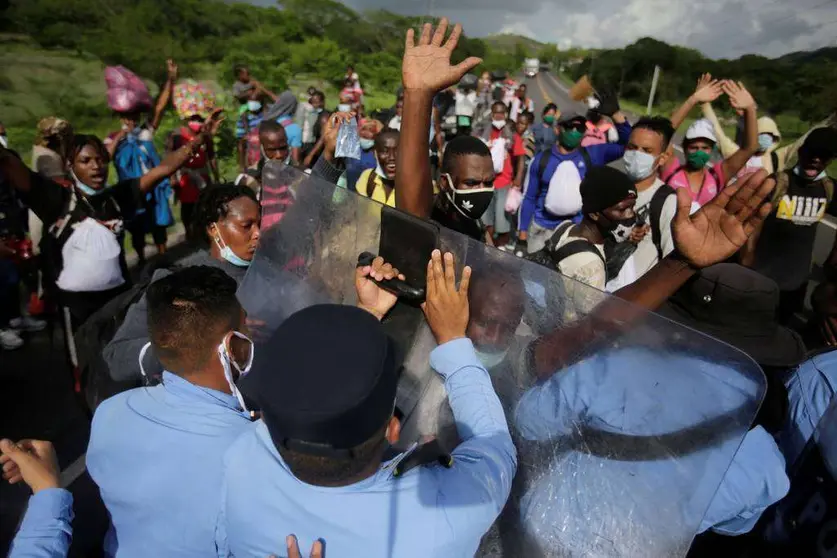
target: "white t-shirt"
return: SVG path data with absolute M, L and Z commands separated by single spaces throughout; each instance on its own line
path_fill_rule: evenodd
M 594 244 L 595 248 L 603 255 L 600 257 L 588 251 L 583 251 L 565 258 L 558 263 L 559 270 L 562 274 L 599 290 L 604 290 L 606 282 L 606 268 L 604 262 L 604 244 Z M 572 226 L 565 231 L 556 245 L 557 250 L 572 242 L 589 242 L 585 239 L 569 235 L 575 230 L 576 226 Z
M 519 115 L 524 109 L 527 112 L 534 113 L 534 103 L 532 99 L 527 99 L 527 103 L 524 105 L 518 97 L 514 97 L 511 102 L 510 115 L 510 119 L 514 122 L 516 122 Z

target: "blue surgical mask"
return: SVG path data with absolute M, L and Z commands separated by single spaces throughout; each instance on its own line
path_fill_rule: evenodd
M 626 150 L 623 157 L 626 175 L 635 183 L 643 180 L 651 176 L 654 170 L 656 159 L 653 155 L 637 150 Z
M 318 114 L 322 113 L 324 109 L 322 107 L 320 108 L 315 108 L 314 111 L 317 115 Z
M 337 108 L 338 112 L 350 112 L 351 110 L 351 105 L 347 104 L 339 104 Z
M 216 226 L 216 234 L 214 238 L 215 241 L 221 251 L 220 254 L 223 259 L 235 266 L 246 268 L 251 265 L 251 261 L 245 260 L 236 255 L 221 237 L 220 232 Z
M 766 151 L 772 147 L 774 143 L 774 139 L 772 135 L 768 133 L 763 133 L 758 135 L 758 141 L 759 147 L 761 151 Z
M 107 188 L 104 188 L 97 190 L 90 187 L 80 181 L 71 169 L 70 175 L 76 187 L 84 193 L 89 196 L 95 196 L 100 194 Z
M 260 111 L 262 107 L 262 103 L 258 101 L 254 100 L 251 100 L 247 102 L 247 106 L 249 111 L 255 113 Z
M 374 147 L 375 139 L 360 138 L 359 141 L 362 150 L 367 151 L 373 148 Z

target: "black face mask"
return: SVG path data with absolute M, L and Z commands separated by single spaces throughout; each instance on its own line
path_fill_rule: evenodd
M 467 218 L 476 220 L 480 219 L 487 209 L 494 195 L 494 188 L 480 188 L 468 190 L 454 188 L 452 179 L 446 174 L 450 188 L 444 190 L 445 195 L 458 211 Z

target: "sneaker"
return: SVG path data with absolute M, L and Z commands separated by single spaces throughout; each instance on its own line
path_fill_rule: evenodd
M 506 252 L 514 252 L 515 245 L 512 243 L 508 243 L 506 244 L 497 248 L 500 250 Z
M 38 332 L 44 330 L 46 326 L 46 322 L 43 320 L 39 320 L 26 315 L 21 317 L 10 320 L 9 325 L 13 330 L 31 332 Z
M 24 343 L 23 339 L 12 329 L 2 329 L 0 332 L 0 347 L 5 350 L 12 350 L 20 348 Z

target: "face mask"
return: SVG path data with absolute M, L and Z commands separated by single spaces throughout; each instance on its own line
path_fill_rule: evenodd
M 774 143 L 774 139 L 772 135 L 767 133 L 763 133 L 758 135 L 758 141 L 759 147 L 761 151 L 767 151 L 771 147 L 772 147 Z
M 569 130 L 562 130 L 559 136 L 559 140 L 562 146 L 567 149 L 571 150 L 576 148 L 580 145 L 583 135 L 582 133 L 574 129 Z
M 317 115 L 318 114 L 322 113 L 324 109 L 322 108 L 315 108 L 314 111 Z
M 827 173 L 824 169 L 820 174 L 813 178 L 809 178 L 803 171 L 799 165 L 798 165 L 793 168 L 794 174 L 799 177 L 807 181 L 816 182 L 826 178 Z
M 262 103 L 258 101 L 252 100 L 247 102 L 247 106 L 249 111 L 255 113 L 260 111 L 262 107 Z
M 543 117 L 543 122 L 546 124 L 551 125 L 554 123 L 555 117 L 553 116 L 548 115 Z
M 653 155 L 636 150 L 626 150 L 623 157 L 625 167 L 625 171 L 628 177 L 634 182 L 638 182 L 652 175 L 655 169 L 656 159 Z
M 499 130 L 505 127 L 507 121 L 503 120 L 492 120 L 492 124 L 495 128 Z
M 383 180 L 389 180 L 389 179 L 387 175 L 381 166 L 378 162 L 375 171 L 376 175 L 382 179 Z
M 236 398 L 244 411 L 249 411 L 245 403 L 242 395 L 237 386 L 231 370 L 234 366 L 240 378 L 248 373 L 252 366 L 255 350 L 253 341 L 243 334 L 233 330 L 232 335 L 248 342 L 250 346 L 248 360 L 246 364 L 242 369 L 232 356 L 223 341 L 218 347 L 217 350 L 224 372 L 225 377 L 232 393 Z
M 200 132 L 203 126 L 202 122 L 196 121 L 190 121 L 187 123 L 187 127 L 192 131 L 196 133 Z
M 710 154 L 702 150 L 698 150 L 687 155 L 687 165 L 691 168 L 696 170 L 704 168 L 708 163 L 710 158 Z
M 243 259 L 236 255 L 222 239 L 219 231 L 216 225 L 216 232 L 215 241 L 221 251 L 221 257 L 233 265 L 246 268 L 250 266 L 251 262 Z
M 145 355 L 151 346 L 151 342 L 149 341 L 141 348 L 138 359 L 140 372 L 143 379 L 144 384 L 147 386 L 151 385 L 151 377 L 150 379 L 145 371 L 143 363 Z
M 97 190 L 90 187 L 80 181 L 72 170 L 70 172 L 70 176 L 74 183 L 76 187 L 80 190 L 85 194 L 89 196 L 95 196 L 99 194 L 106 189 L 104 188 Z
M 260 151 L 261 157 L 264 162 L 271 160 L 267 155 L 265 150 L 263 146 L 260 145 Z M 289 165 L 291 162 L 291 158 L 290 151 L 288 155 L 282 162 L 285 165 Z
M 339 104 L 337 108 L 338 112 L 350 112 L 352 107 L 348 104 Z
M 0 135 L 0 146 L 1 144 L 3 148 L 8 148 L 8 139 L 7 135 L 3 134 L 4 135 Z
M 630 220 L 628 221 L 618 222 L 617 226 L 613 229 L 609 231 L 609 233 L 617 243 L 622 243 L 628 240 L 634 227 L 634 220 Z
M 360 138 L 359 141 L 362 150 L 367 151 L 371 149 L 374 145 L 375 141 L 374 139 Z
M 461 214 L 470 219 L 478 219 L 483 215 L 490 204 L 494 194 L 494 187 L 465 190 L 454 188 L 454 182 L 449 174 L 445 174 L 450 188 L 444 190 L 447 198 Z
M 481 351 L 475 348 L 475 353 L 479 360 L 486 369 L 489 370 L 497 366 L 505 359 L 508 349 L 497 351 Z

